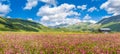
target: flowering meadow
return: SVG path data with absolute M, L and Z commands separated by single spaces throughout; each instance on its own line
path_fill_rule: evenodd
M 53 32 L 49 33 L 38 33 L 40 32 L 36 33 L 30 32 L 30 33 L 14 32 L 0 32 L 0 54 L 119 54 L 120 52 L 120 33 L 104 34 L 93 34 L 85 33 L 87 34 L 75 33 L 51 33 Z

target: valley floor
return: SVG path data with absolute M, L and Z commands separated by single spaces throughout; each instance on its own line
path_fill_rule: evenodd
M 0 54 L 116 54 L 120 53 L 120 33 L 104 34 L 96 34 L 84 33 L 86 34 L 82 33 L 56 33 L 58 32 L 54 33 L 38 33 L 40 32 L 36 33 L 32 32 L 29 33 L 25 32 L 27 33 L 19 32 L 0 32 Z

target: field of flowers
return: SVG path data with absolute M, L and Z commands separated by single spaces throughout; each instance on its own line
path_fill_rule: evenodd
M 36 33 L 30 32 L 32 33 L 27 33 L 11 32 L 0 32 L 0 54 L 119 54 L 120 52 L 120 33 L 106 34 L 89 34 L 85 33 L 87 34 L 73 33 L 51 33 L 53 32 L 49 33 Z

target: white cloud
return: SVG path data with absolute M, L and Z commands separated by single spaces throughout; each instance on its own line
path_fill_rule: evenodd
M 92 17 L 88 15 L 90 14 L 86 14 L 83 19 L 86 20 L 88 20 L 92 18 Z
M 88 15 L 90 14 L 86 14 L 83 19 L 82 22 L 89 22 L 95 24 L 97 21 L 91 19 L 92 17 Z
M 7 18 L 13 18 L 11 16 L 7 16 Z
M 112 16 L 110 16 L 104 16 L 101 18 L 108 18 Z
M 27 5 L 23 8 L 26 9 L 30 10 L 38 4 L 38 0 L 27 0 L 28 3 L 25 4 Z
M 98 22 L 94 20 L 82 20 L 82 22 L 85 22 L 83 23 L 88 22 L 94 24 Z
M 94 24 L 98 22 L 94 20 L 89 20 L 89 22 Z
M 82 22 L 88 22 L 94 24 L 98 21 L 92 20 L 82 20 Z
M 60 24 L 73 24 L 81 21 L 78 19 L 77 20 L 78 16 L 79 16 L 81 15 L 77 12 L 73 11 L 74 8 L 75 10 L 75 5 L 69 4 L 64 3 L 66 4 L 61 4 L 61 5 L 56 7 L 55 5 L 55 7 L 51 7 L 47 5 L 41 7 L 39 10 L 37 14 L 37 16 L 42 16 L 41 23 L 47 26 L 54 26 Z M 72 16 L 72 18 L 68 18 L 68 16 Z M 74 17 L 73 18 L 73 16 L 74 16 Z
M 88 9 L 88 12 L 92 12 L 99 9 L 95 8 L 97 7 L 92 7 Z
M 84 5 L 80 6 L 77 6 L 78 9 L 85 10 L 87 6 L 88 5 Z
M 11 10 L 9 5 L 7 5 L 0 3 L 0 16 L 4 16 L 10 12 Z
M 57 2 L 56 0 L 41 0 L 39 1 L 44 2 L 48 4 L 56 6 Z
M 106 1 L 106 2 L 102 4 L 100 8 L 103 9 L 104 9 L 109 13 L 107 14 L 119 15 L 120 13 L 120 0 L 110 0 Z
M 63 19 L 54 19 L 50 20 L 52 19 L 45 21 L 47 20 L 41 20 L 41 23 L 46 26 L 54 26 L 62 24 L 65 24 L 70 25 L 75 24 L 79 22 L 81 22 L 81 20 L 76 18 L 67 18 Z
M 31 18 L 29 18 L 26 20 L 33 21 L 33 19 Z
M 30 10 L 34 7 L 38 5 L 38 2 L 43 2 L 47 4 L 56 6 L 57 3 L 56 0 L 27 0 L 26 6 L 23 8 L 26 10 Z

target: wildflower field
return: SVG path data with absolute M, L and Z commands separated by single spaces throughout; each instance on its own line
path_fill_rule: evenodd
M 104 34 L 92 34 L 88 33 L 84 34 L 78 33 L 51 33 L 53 32 L 49 33 L 38 33 L 40 32 L 36 33 L 30 32 L 30 33 L 14 32 L 0 32 L 0 54 L 119 54 L 120 52 L 120 33 Z

